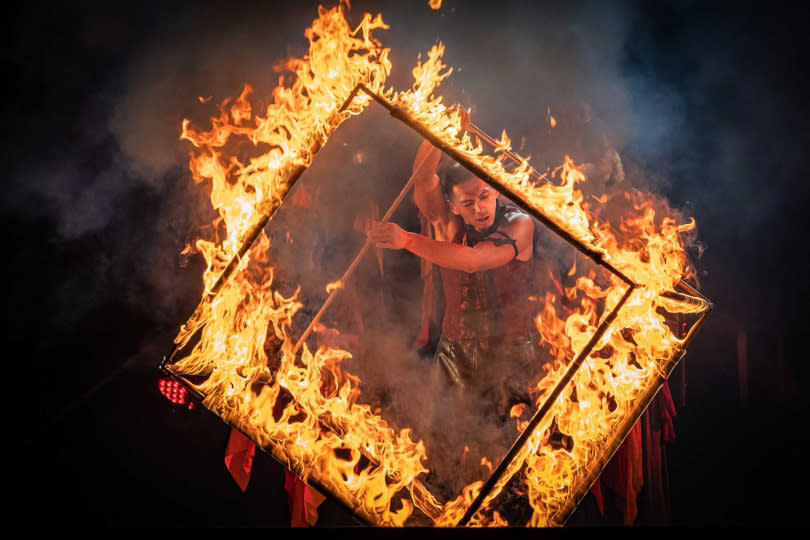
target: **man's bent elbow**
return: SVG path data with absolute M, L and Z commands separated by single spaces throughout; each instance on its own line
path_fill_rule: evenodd
M 462 266 L 461 271 L 470 274 L 483 271 L 489 269 L 479 261 L 472 260 L 472 261 L 463 262 Z

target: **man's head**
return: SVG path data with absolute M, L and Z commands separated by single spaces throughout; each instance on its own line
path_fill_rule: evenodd
M 479 231 L 484 231 L 493 224 L 496 216 L 496 209 L 498 193 L 494 188 L 479 178 L 475 176 L 462 166 L 457 165 L 448 168 L 441 181 L 443 192 L 451 211 L 462 218 L 465 223 Z

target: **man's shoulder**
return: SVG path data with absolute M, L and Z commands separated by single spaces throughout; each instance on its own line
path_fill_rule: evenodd
M 504 212 L 503 224 L 498 228 L 502 233 L 515 240 L 521 242 L 531 242 L 534 232 L 534 222 L 530 215 L 516 208 L 515 211 L 509 212 L 508 210 Z
M 533 221 L 531 216 L 524 211 L 516 207 L 510 205 L 505 208 L 503 216 L 504 220 L 504 226 L 510 228 L 528 228 L 533 227 Z

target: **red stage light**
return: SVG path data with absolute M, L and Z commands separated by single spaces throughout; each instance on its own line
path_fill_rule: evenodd
M 158 381 L 159 389 L 162 395 L 172 402 L 179 405 L 188 405 L 188 409 L 190 410 L 194 408 L 194 403 L 190 400 L 188 391 L 178 382 L 169 378 L 163 378 Z

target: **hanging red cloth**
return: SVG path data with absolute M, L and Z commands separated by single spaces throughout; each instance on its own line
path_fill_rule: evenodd
M 311 527 L 316 524 L 318 517 L 318 508 L 325 499 L 325 496 L 301 480 L 295 473 L 288 469 L 285 469 L 285 489 L 288 494 L 288 498 L 290 509 L 290 518 L 292 527 Z
M 637 497 L 639 492 L 643 486 L 643 462 L 641 422 L 639 420 L 631 429 L 627 436 L 603 470 L 599 478 L 599 485 L 602 490 L 609 490 L 613 496 L 616 508 L 622 515 L 624 525 L 629 526 L 633 525 L 638 514 Z M 604 507 L 600 505 L 600 511 L 604 516 Z M 603 496 L 605 492 L 600 492 L 598 499 Z
M 669 478 L 666 455 L 666 446 L 675 439 L 673 419 L 676 415 L 675 405 L 670 390 L 670 385 L 666 382 L 661 388 L 643 417 L 644 450 L 645 488 L 645 493 L 647 513 L 645 521 L 645 525 L 664 526 L 671 524 L 670 491 Z
M 230 434 L 224 459 L 226 467 L 242 491 L 246 491 L 250 478 L 250 474 L 255 452 L 255 444 L 241 433 L 237 430 L 232 428 Z
M 602 490 L 600 477 L 597 478 L 590 488 L 590 493 L 594 496 L 600 515 L 604 516 L 604 498 Z
M 318 508 L 325 499 L 324 495 L 305 483 L 304 483 L 295 473 L 285 468 L 285 482 L 284 487 L 289 501 L 291 527 L 309 527 L 314 526 L 318 518 Z M 225 464 L 237 484 L 244 493 L 249 482 L 255 450 L 255 443 L 232 427 L 225 455 Z
M 633 525 L 638 514 L 638 495 L 644 484 L 642 441 L 642 424 L 637 422 L 628 435 L 620 449 L 624 451 L 624 474 L 619 487 L 623 489 L 624 509 L 623 513 L 625 526 Z
M 668 383 L 666 380 L 648 407 L 633 427 L 590 490 L 597 499 L 601 514 L 604 515 L 604 490 L 609 490 L 614 496 L 618 511 L 621 513 L 624 525 L 629 526 L 633 525 L 638 517 L 640 491 L 645 488 L 644 497 L 647 514 L 644 518 L 644 525 L 668 525 L 670 514 L 669 482 L 666 458 L 666 444 L 675 439 L 673 419 L 677 414 Z

